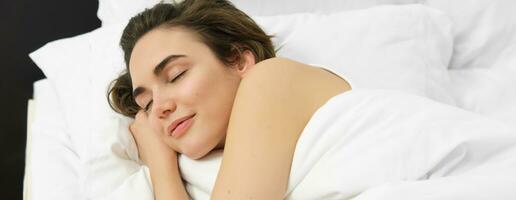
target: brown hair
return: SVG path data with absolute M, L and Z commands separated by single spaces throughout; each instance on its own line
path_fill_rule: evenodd
M 119 113 L 129 117 L 134 117 L 140 108 L 136 103 L 132 95 L 132 80 L 129 73 L 129 63 L 132 51 L 137 41 L 144 35 L 150 31 L 157 28 L 183 27 L 197 34 L 200 38 L 214 53 L 216 57 L 228 66 L 236 64 L 240 61 L 240 55 L 243 50 L 250 50 L 254 55 L 256 62 L 275 57 L 275 52 L 271 40 L 271 36 L 267 35 L 251 18 L 226 0 L 185 0 L 179 3 L 169 4 L 160 3 L 140 13 L 131 19 L 125 28 L 120 41 L 120 45 L 123 50 L 126 68 L 119 77 L 111 82 L 107 95 L 109 103 L 112 109 Z

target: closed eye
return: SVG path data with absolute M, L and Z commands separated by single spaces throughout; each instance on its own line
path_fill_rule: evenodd
M 181 77 L 182 77 L 184 73 L 186 73 L 187 70 L 186 70 L 182 72 L 170 81 L 168 82 L 172 83 L 179 79 Z
M 170 81 L 168 82 L 172 83 L 174 82 L 183 76 L 188 70 L 186 70 L 182 72 Z M 147 112 L 150 108 L 153 102 L 153 100 L 150 100 L 152 101 L 148 101 L 150 102 L 145 106 L 144 111 Z
M 153 102 L 152 100 L 150 101 L 149 102 L 145 107 L 144 110 L 146 113 L 150 108 L 150 107 Z

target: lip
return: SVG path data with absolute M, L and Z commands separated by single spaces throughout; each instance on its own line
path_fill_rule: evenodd
M 191 123 L 191 119 L 196 115 L 194 114 L 186 116 L 177 119 L 171 123 L 167 129 L 167 132 L 169 136 L 173 136 L 176 137 L 180 135 L 189 127 Z M 187 123 L 184 127 L 181 128 L 181 130 L 176 130 L 177 126 L 184 122 Z

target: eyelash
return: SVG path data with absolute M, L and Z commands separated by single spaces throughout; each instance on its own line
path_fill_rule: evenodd
M 174 78 L 172 80 L 168 81 L 169 83 L 173 83 L 180 78 L 185 74 L 187 70 L 186 70 L 182 72 Z M 145 106 L 144 111 L 147 112 L 150 108 L 150 107 L 153 102 L 153 100 L 152 100 Z
M 173 83 L 174 82 L 178 79 L 183 76 L 183 74 L 188 70 L 186 70 L 182 72 L 173 79 L 170 81 L 169 82 L 169 83 Z

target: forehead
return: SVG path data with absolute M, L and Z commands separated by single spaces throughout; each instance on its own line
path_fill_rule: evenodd
M 133 49 L 129 63 L 130 72 L 137 68 L 151 64 L 157 64 L 165 57 L 170 54 L 183 54 L 187 55 L 200 49 L 197 48 L 202 48 L 202 44 L 196 35 L 185 29 L 177 27 L 178 28 L 158 28 L 149 32 L 137 41 Z

